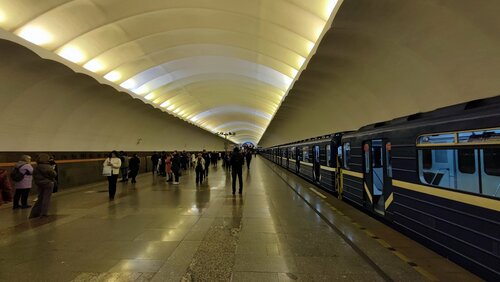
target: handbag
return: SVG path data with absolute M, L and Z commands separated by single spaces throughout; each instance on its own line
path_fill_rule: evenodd
M 110 166 L 103 166 L 102 175 L 105 176 L 112 176 L 112 167 Z

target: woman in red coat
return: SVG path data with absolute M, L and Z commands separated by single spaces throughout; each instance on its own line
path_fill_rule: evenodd
M 9 177 L 9 172 L 6 170 L 0 168 L 0 204 L 1 206 L 3 202 L 8 202 L 12 201 L 12 186 Z
M 171 182 L 173 181 L 172 176 L 172 154 L 168 154 L 166 158 L 166 162 L 165 169 L 167 178 L 166 180 L 167 182 Z

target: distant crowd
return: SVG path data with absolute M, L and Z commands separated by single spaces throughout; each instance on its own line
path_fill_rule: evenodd
M 13 210 L 32 208 L 28 218 L 47 217 L 52 193 L 58 192 L 58 167 L 53 156 L 41 153 L 36 157 L 36 166 L 32 166 L 31 156 L 23 155 L 10 172 L 0 168 L 0 204 L 12 201 Z M 155 152 L 150 156 L 153 175 L 164 177 L 166 182 L 178 185 L 183 171 L 190 169 L 195 171 L 196 186 L 206 181 L 209 174 L 210 166 L 217 167 L 220 160 L 226 172 L 232 174 L 232 194 L 236 194 L 236 182 L 239 181 L 239 194 L 243 191 L 242 171 L 245 161 L 249 170 L 253 154 L 255 150 L 248 148 L 241 149 L 237 147 L 231 152 L 208 152 L 204 150 L 198 153 L 191 153 L 174 151 L 170 153 L 164 152 L 159 153 Z M 139 173 L 141 160 L 136 153 L 129 157 L 127 153 L 122 151 L 113 151 L 107 157 L 103 163 L 102 175 L 107 177 L 108 183 L 109 200 L 114 201 L 118 179 L 121 175 L 121 182 L 137 182 L 136 178 Z M 27 202 L 33 183 L 38 187 L 38 194 L 33 207 Z

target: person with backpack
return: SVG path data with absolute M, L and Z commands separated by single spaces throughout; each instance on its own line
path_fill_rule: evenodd
M 37 165 L 33 172 L 33 177 L 34 181 L 37 186 L 38 190 L 38 196 L 37 200 L 30 213 L 29 218 L 33 218 L 44 217 L 48 215 L 48 211 L 54 187 L 55 181 L 57 175 L 55 170 L 50 163 L 50 155 L 41 153 L 37 159 Z
M 234 196 L 236 189 L 236 179 L 238 176 L 239 182 L 239 194 L 242 194 L 243 185 L 242 176 L 242 169 L 244 162 L 244 158 L 240 151 L 238 147 L 234 147 L 233 153 L 231 157 L 230 162 L 232 169 L 232 192 Z
M 12 201 L 12 186 L 10 181 L 9 172 L 6 170 L 0 168 L 0 206 L 1 206 L 3 202 L 8 202 Z
M 31 165 L 31 157 L 27 155 L 23 155 L 20 159 L 15 165 L 14 169 L 11 173 L 11 179 L 14 183 L 15 195 L 14 193 L 13 209 L 17 209 L 21 208 L 24 209 L 32 207 L 28 203 L 28 198 L 30 191 L 32 187 L 33 173 L 33 168 Z M 19 205 L 19 200 L 21 200 L 21 205 Z
M 205 161 L 201 153 L 198 153 L 198 157 L 195 160 L 195 165 L 194 163 L 196 174 L 196 184 L 200 184 L 203 182 L 204 176 Z

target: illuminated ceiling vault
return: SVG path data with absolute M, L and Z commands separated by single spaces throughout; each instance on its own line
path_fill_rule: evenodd
M 336 0 L 169 0 L 43 0 L 0 0 L 0 27 L 65 59 L 68 65 L 76 64 L 90 71 L 97 77 L 105 78 L 107 83 L 149 104 L 214 133 L 231 131 L 237 134 L 229 138 L 236 143 L 258 142 L 294 82 L 314 52 L 319 40 L 330 25 L 334 15 L 342 1 Z

